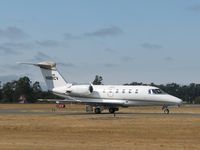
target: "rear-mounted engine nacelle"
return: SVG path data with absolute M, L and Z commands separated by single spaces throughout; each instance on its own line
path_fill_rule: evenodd
M 75 85 L 71 86 L 70 88 L 68 88 L 66 92 L 69 94 L 76 95 L 88 95 L 92 93 L 93 92 L 93 88 L 92 85 Z

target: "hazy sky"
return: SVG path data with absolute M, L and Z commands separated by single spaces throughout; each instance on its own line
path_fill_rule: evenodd
M 148 83 L 153 82 L 157 84 L 175 82 L 182 84 L 187 84 L 193 82 L 200 83 L 200 65 L 199 61 L 200 53 L 200 0 L 105 0 L 7 0 L 0 0 L 0 80 L 4 82 L 9 80 L 16 79 L 21 76 L 27 75 L 34 81 L 43 81 L 40 71 L 36 68 L 29 66 L 21 66 L 15 62 L 38 62 L 46 60 L 52 60 L 58 62 L 58 67 L 66 80 L 75 82 L 86 83 L 93 81 L 96 74 L 102 75 L 105 84 L 118 84 L 129 83 L 133 81 Z

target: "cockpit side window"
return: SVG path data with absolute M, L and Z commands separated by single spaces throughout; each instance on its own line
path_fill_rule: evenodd
M 155 89 L 157 94 L 164 94 L 162 93 L 164 92 L 159 89 Z
M 157 91 L 154 89 L 152 89 L 152 93 L 155 94 L 157 94 Z
M 152 90 L 147 91 L 150 93 L 148 94 L 152 94 Z
M 159 89 L 150 89 L 149 92 L 149 94 L 165 94 L 165 92 Z

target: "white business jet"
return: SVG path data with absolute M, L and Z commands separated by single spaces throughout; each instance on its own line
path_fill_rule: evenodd
M 66 102 L 78 102 L 86 104 L 94 113 L 99 114 L 105 109 L 108 109 L 110 113 L 114 113 L 119 110 L 119 107 L 140 106 L 161 106 L 165 113 L 169 113 L 168 106 L 172 106 L 176 105 L 179 106 L 182 102 L 182 100 L 178 98 L 168 94 L 164 92 L 160 89 L 156 87 L 152 86 L 134 86 L 112 85 L 95 85 L 91 84 L 85 85 L 73 85 L 72 83 L 68 83 L 62 76 L 59 72 L 56 67 L 56 62 L 44 61 L 46 62 L 41 62 L 36 64 L 28 63 L 22 63 L 36 66 L 40 68 L 48 89 L 49 91 L 66 99 L 64 100 L 60 100 L 61 103 Z

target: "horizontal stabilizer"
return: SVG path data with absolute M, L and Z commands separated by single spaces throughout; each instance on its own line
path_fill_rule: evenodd
M 19 64 L 32 65 L 37 66 L 44 69 L 51 69 L 49 70 L 54 69 L 56 69 L 56 63 L 51 61 L 43 61 L 45 62 L 35 63 L 21 63 Z

